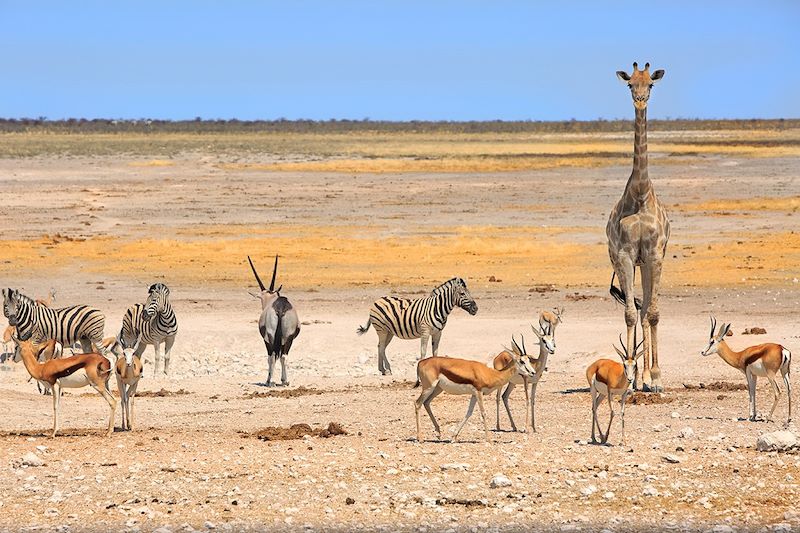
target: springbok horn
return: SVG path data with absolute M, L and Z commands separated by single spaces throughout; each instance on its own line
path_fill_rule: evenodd
M 260 278 L 257 272 L 249 255 L 248 256 L 248 260 L 252 270 L 259 285 L 262 291 L 266 289 Z
M 715 332 L 716 322 L 713 316 L 714 315 L 710 315 L 711 327 L 710 337 L 713 337 Z
M 274 286 L 276 278 L 277 269 L 278 263 L 278 255 L 276 254 L 275 258 L 275 262 L 273 272 L 271 283 L 269 289 L 270 293 L 274 291 Z
M 525 355 L 527 355 L 527 353 L 524 342 L 524 335 L 521 335 L 522 347 L 522 353 Z
M 515 339 L 513 335 L 512 336 L 512 345 L 516 350 L 518 352 L 522 355 L 522 351 L 518 344 L 517 344 Z

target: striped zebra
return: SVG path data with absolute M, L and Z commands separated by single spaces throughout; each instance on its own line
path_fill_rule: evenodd
M 134 354 L 139 358 L 149 344 L 154 346 L 155 358 L 153 373 L 157 373 L 161 357 L 161 350 L 160 343 L 164 343 L 164 358 L 163 371 L 165 375 L 169 373 L 170 354 L 178 329 L 176 317 L 169 298 L 170 290 L 164 283 L 156 283 L 149 287 L 147 299 L 144 304 L 137 303 L 128 308 L 123 318 L 122 327 L 119 337 L 119 341 L 123 347 L 133 347 L 138 338 L 139 343 Z
M 37 344 L 52 339 L 66 346 L 79 342 L 85 354 L 96 350 L 105 355 L 106 351 L 102 344 L 105 322 L 105 317 L 100 310 L 84 305 L 77 305 L 55 309 L 37 303 L 32 299 L 17 290 L 8 288 L 2 290 L 4 302 L 4 313 L 10 325 L 16 327 L 18 337 L 22 340 L 32 339 Z
M 462 278 L 453 278 L 433 289 L 428 297 L 413 299 L 385 296 L 375 301 L 370 311 L 370 317 L 366 324 L 358 328 L 357 333 L 362 336 L 372 324 L 379 337 L 378 352 L 378 369 L 382 375 L 391 375 L 391 368 L 385 353 L 386 347 L 394 336 L 404 339 L 421 339 L 420 359 L 426 357 L 428 339 L 431 339 L 433 356 L 437 356 L 440 337 L 450 313 L 456 305 L 474 316 L 477 312 L 478 308 Z

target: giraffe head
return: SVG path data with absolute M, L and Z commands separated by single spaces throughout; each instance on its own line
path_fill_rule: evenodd
M 649 70 L 650 64 L 646 62 L 644 70 L 638 70 L 638 64 L 634 61 L 632 74 L 628 74 L 624 71 L 616 71 L 617 77 L 626 84 L 630 88 L 635 108 L 640 109 L 646 109 L 651 90 L 654 84 L 663 78 L 665 71 L 662 69 L 657 70 L 650 74 Z

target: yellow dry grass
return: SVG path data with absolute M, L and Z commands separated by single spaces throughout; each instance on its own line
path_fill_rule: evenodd
M 695 203 L 681 204 L 674 206 L 677 210 L 684 211 L 746 212 L 751 211 L 786 211 L 793 212 L 800 209 L 800 196 L 788 197 L 764 197 L 740 199 L 716 200 Z
M 469 133 L 361 132 L 334 133 L 286 133 L 266 132 L 244 133 L 97 133 L 93 134 L 29 133 L 0 134 L 0 157 L 26 157 L 38 155 L 115 156 L 122 154 L 136 159 L 132 166 L 171 166 L 177 164 L 170 158 L 189 153 L 201 153 L 215 159 L 222 170 L 370 173 L 403 172 L 493 172 L 572 167 L 592 168 L 629 162 L 632 149 L 632 133 L 583 133 L 560 134 L 529 132 L 507 133 Z M 650 134 L 650 153 L 659 164 L 685 163 L 688 158 L 716 156 L 757 157 L 800 157 L 800 129 L 782 130 L 727 130 L 661 131 Z
M 187 227 L 168 239 L 140 239 L 100 238 L 81 241 L 58 241 L 46 237 L 35 241 L 2 240 L 5 262 L 0 267 L 0 276 L 18 272 L 22 268 L 34 270 L 78 269 L 102 279 L 106 276 L 138 278 L 144 272 L 169 272 L 171 281 L 193 284 L 217 284 L 240 287 L 254 285 L 245 257 L 252 254 L 265 273 L 269 270 L 271 255 L 277 250 L 292 250 L 291 256 L 284 258 L 280 281 L 296 289 L 366 286 L 427 287 L 459 274 L 484 287 L 491 275 L 502 281 L 495 287 L 524 288 L 541 282 L 563 286 L 606 286 L 611 272 L 602 230 L 525 227 L 474 227 L 452 228 L 445 234 L 423 234 L 404 237 L 386 237 L 373 227 L 294 227 L 288 232 L 281 228 L 231 227 L 207 228 L 197 234 Z M 784 284 L 796 274 L 795 266 L 800 262 L 800 234 L 787 232 L 768 236 L 741 235 L 713 236 L 713 244 L 694 247 L 683 245 L 669 248 L 663 286 L 735 286 L 744 281 L 758 286 Z
M 175 165 L 174 161 L 162 160 L 150 160 L 148 161 L 137 161 L 129 162 L 128 165 L 134 167 L 170 167 Z

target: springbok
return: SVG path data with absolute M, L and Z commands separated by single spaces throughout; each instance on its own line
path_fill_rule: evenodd
M 122 356 L 117 361 L 115 365 L 115 374 L 122 407 L 122 424 L 121 428 L 124 430 L 132 430 L 133 426 L 134 412 L 134 401 L 136 392 L 142 373 L 142 362 L 140 356 L 136 355 L 136 351 L 139 346 L 140 341 L 137 339 L 136 343 L 131 347 L 126 347 L 122 346 Z
M 508 358 L 504 367 L 497 371 L 477 361 L 445 357 L 432 357 L 420 360 L 417 365 L 417 378 L 423 390 L 415 402 L 415 411 L 418 442 L 422 442 L 419 413 L 420 407 L 424 406 L 434 426 L 438 439 L 442 438 L 440 427 L 432 412 L 430 405 L 433 399 L 443 392 L 459 395 L 470 394 L 471 398 L 465 417 L 453 435 L 452 442 L 456 440 L 461 430 L 473 412 L 476 402 L 479 406 L 487 440 L 489 440 L 489 431 L 482 397 L 503 387 L 518 373 L 531 377 L 535 372 L 528 362 L 512 352 L 505 352 Z
M 781 392 L 775 378 L 777 372 L 780 371 L 787 390 L 788 402 L 788 410 L 787 427 L 791 420 L 792 404 L 790 378 L 791 351 L 779 344 L 767 343 L 749 347 L 737 352 L 730 348 L 724 339 L 730 329 L 731 323 L 721 325 L 715 335 L 716 319 L 711 316 L 711 328 L 708 347 L 700 353 L 703 357 L 715 353 L 719 354 L 722 359 L 731 366 L 743 372 L 746 377 L 749 396 L 749 419 L 754 422 L 759 418 L 756 414 L 756 385 L 758 377 L 766 377 L 772 386 L 774 394 L 774 401 L 767 421 L 771 421 L 780 397 Z
M 34 300 L 35 303 L 47 307 L 52 307 L 52 305 L 55 301 L 56 297 L 56 290 L 53 288 L 51 288 L 48 294 L 48 298 L 38 298 Z
M 81 388 L 88 385 L 95 389 L 107 402 L 111 410 L 106 435 L 110 436 L 113 430 L 116 408 L 116 402 L 109 390 L 108 385 L 112 365 L 106 357 L 98 353 L 86 353 L 58 359 L 52 359 L 40 364 L 38 359 L 47 344 L 34 345 L 29 334 L 24 338 L 14 337 L 17 351 L 30 375 L 45 387 L 52 390 L 53 396 L 54 424 L 51 437 L 55 437 L 59 428 L 60 420 L 60 409 L 61 389 L 66 388 Z
M 511 379 L 502 394 L 502 399 L 506 409 L 513 431 L 518 431 L 511 415 L 509 404 L 509 397 L 516 385 L 523 384 L 526 397 L 526 411 L 523 431 L 527 431 L 530 412 L 530 425 L 532 432 L 536 432 L 535 421 L 535 401 L 537 385 L 546 369 L 548 356 L 554 354 L 556 347 L 552 333 L 545 329 L 540 331 L 531 325 L 533 331 L 539 340 L 539 352 L 538 357 L 534 359 L 527 354 L 523 336 L 521 349 L 514 341 L 512 349 L 522 358 L 527 358 L 535 373 L 529 377 L 521 373 Z M 502 391 L 498 390 L 496 399 L 497 415 L 496 429 L 500 432 L 500 410 L 499 405 Z M 495 369 L 501 368 L 505 364 L 499 354 L 493 363 Z M 531 383 L 530 392 L 527 383 Z
M 281 386 L 288 385 L 285 359 L 288 354 L 294 340 L 300 334 L 300 323 L 296 310 L 287 298 L 280 295 L 281 285 L 278 289 L 274 289 L 278 263 L 278 256 L 276 255 L 271 283 L 269 289 L 264 286 L 249 256 L 248 260 L 261 290 L 259 294 L 249 293 L 255 298 L 260 300 L 262 307 L 262 311 L 259 321 L 259 331 L 268 351 L 268 374 L 266 386 L 270 387 L 274 386 L 272 379 L 274 367 L 276 360 L 280 360 L 282 368 L 281 377 Z
M 563 322 L 564 307 L 560 308 L 554 308 L 553 311 L 544 310 L 539 313 L 539 325 L 542 330 L 549 333 L 554 336 L 557 325 Z
M 620 334 L 620 344 L 624 349 L 613 347 L 621 359 L 622 363 L 608 359 L 600 359 L 591 364 L 586 371 L 586 378 L 589 383 L 592 400 L 592 443 L 597 443 L 595 435 L 595 428 L 600 434 L 601 444 L 605 444 L 608 439 L 612 422 L 615 414 L 613 408 L 612 400 L 614 395 L 621 396 L 621 403 L 622 445 L 625 446 L 625 434 L 624 413 L 626 397 L 633 391 L 632 386 L 636 377 L 638 358 L 644 353 L 640 343 L 632 350 L 624 344 Z M 607 397 L 610 410 L 610 418 L 606 432 L 603 435 L 597 416 L 597 410 L 600 404 Z M 634 344 L 636 341 L 636 335 L 634 331 Z

